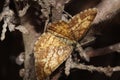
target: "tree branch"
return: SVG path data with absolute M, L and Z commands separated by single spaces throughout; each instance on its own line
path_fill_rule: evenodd
M 30 25 L 30 23 L 28 23 L 24 24 L 25 28 L 27 28 L 29 33 L 30 34 L 23 34 L 23 38 L 25 47 L 25 62 L 24 60 L 25 73 L 24 80 L 36 80 L 35 73 L 34 59 L 33 52 L 34 44 L 38 37 L 36 36 L 39 35 L 34 29 L 34 26 Z
M 101 22 L 112 18 L 112 16 L 113 18 L 115 14 L 116 15 L 119 11 L 120 13 L 120 0 L 102 0 L 102 2 L 96 6 L 98 10 L 98 13 L 95 19 L 92 24 L 97 24 Z
M 92 65 L 87 65 L 80 63 L 73 62 L 73 61 L 71 57 L 69 57 L 66 62 L 65 71 L 66 75 L 69 75 L 70 73 L 70 69 L 77 68 L 78 69 L 87 70 L 91 72 L 94 71 L 102 72 L 103 73 L 107 76 L 111 76 L 113 72 L 118 71 L 120 71 L 120 66 L 113 67 L 107 66 L 109 67 L 96 67 Z
M 86 53 L 87 57 L 90 57 L 88 58 L 93 57 L 94 57 L 108 54 L 114 52 L 120 52 L 120 43 L 116 43 L 118 44 L 110 45 L 110 46 L 98 49 L 95 50 L 91 49 L 86 50 Z

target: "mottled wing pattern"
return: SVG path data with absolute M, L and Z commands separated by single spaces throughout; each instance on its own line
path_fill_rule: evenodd
M 43 80 L 48 76 L 62 63 L 63 63 L 71 53 L 72 52 L 73 46 L 70 45 L 77 42 L 77 41 L 83 37 L 90 27 L 91 22 L 92 22 L 96 15 L 97 11 L 96 9 L 88 9 L 74 16 L 69 22 L 61 21 L 55 22 L 49 25 L 47 32 L 43 33 L 39 38 L 35 44 L 34 49 L 35 65 L 36 75 L 38 79 L 39 80 Z
M 71 30 L 67 22 L 63 21 L 58 21 L 56 22 L 51 23 L 53 24 L 49 24 L 47 31 L 48 31 L 54 34 L 55 35 L 65 38 L 72 40 L 74 39 L 71 35 Z
M 73 18 L 68 21 L 70 22 L 61 21 L 53 22 L 53 23 L 49 25 L 47 30 L 51 32 L 57 33 L 57 35 L 65 38 L 69 38 L 68 39 L 77 41 L 81 39 L 86 33 L 89 29 L 90 27 L 90 25 L 94 19 L 97 13 L 97 12 L 96 8 L 92 8 L 94 9 L 90 9 L 83 11 L 72 17 Z
M 63 64 L 63 60 L 64 62 L 70 54 L 71 54 L 72 50 L 73 47 L 69 45 L 67 45 L 65 41 L 59 40 L 61 39 L 48 32 L 44 33 L 39 37 L 39 38 L 35 44 L 34 50 L 35 64 L 36 75 L 38 79 L 39 80 L 43 80 L 51 74 L 62 62 Z
M 78 14 L 72 17 L 74 18 L 70 19 L 69 23 L 68 24 L 71 29 L 71 34 L 73 35 L 71 35 L 74 39 L 76 41 L 80 40 L 86 33 L 89 29 L 90 27 L 90 25 L 94 19 L 97 13 L 97 12 L 96 8 L 92 8 L 94 9 L 89 9 L 79 13 L 80 14 Z

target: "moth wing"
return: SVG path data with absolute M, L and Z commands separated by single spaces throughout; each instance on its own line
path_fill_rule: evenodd
M 70 19 L 69 23 L 68 23 L 70 28 L 71 28 L 72 35 L 76 41 L 81 40 L 79 39 L 83 39 L 82 38 L 86 33 L 89 29 L 90 27 L 90 25 L 94 19 L 97 13 L 97 9 L 96 8 L 92 8 L 92 9 L 85 10 L 72 17 L 72 19 Z
M 62 41 L 57 37 L 47 32 L 48 33 L 43 33 L 35 44 L 34 50 L 35 64 L 36 75 L 38 79 L 39 80 L 43 80 L 53 72 L 58 66 L 64 62 L 71 53 L 73 48 L 73 47 L 68 45 L 63 41 Z
M 58 36 L 72 40 L 74 40 L 72 36 L 71 35 L 71 28 L 69 26 L 67 22 L 60 20 L 61 21 L 57 21 L 50 24 L 49 25 L 47 29 L 47 31 L 54 33 L 52 34 L 57 34 L 57 36 Z

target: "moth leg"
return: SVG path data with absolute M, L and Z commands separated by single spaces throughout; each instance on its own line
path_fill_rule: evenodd
M 87 36 L 82 40 L 80 41 L 80 45 L 83 46 L 87 45 L 95 41 L 96 38 L 93 36 Z
M 45 32 L 49 23 L 49 18 L 47 18 L 46 22 L 45 20 L 44 32 Z
M 86 54 L 86 49 L 85 51 L 79 43 L 76 45 L 76 50 L 78 51 L 80 56 L 88 62 L 91 60 L 89 58 Z
M 67 16 L 68 17 L 72 18 L 72 15 L 71 15 L 67 12 L 64 10 L 63 11 Z

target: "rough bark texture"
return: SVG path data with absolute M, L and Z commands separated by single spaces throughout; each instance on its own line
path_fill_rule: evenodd
M 38 32 L 37 34 L 33 28 L 35 28 L 31 25 L 29 24 L 31 23 L 25 23 L 24 26 L 28 29 L 29 33 L 30 34 L 23 34 L 23 38 L 25 47 L 25 59 L 24 63 L 25 71 L 24 80 L 36 80 L 35 74 L 34 61 L 33 49 L 35 41 L 37 40 L 37 38 Z

